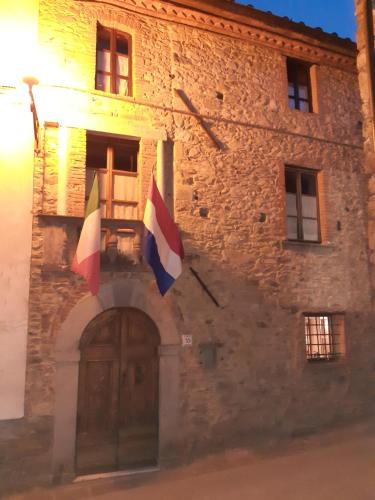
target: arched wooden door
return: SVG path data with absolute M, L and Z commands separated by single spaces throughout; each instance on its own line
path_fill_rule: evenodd
M 81 341 L 81 356 L 79 378 L 76 453 L 76 473 L 90 473 L 119 470 L 134 467 L 156 464 L 158 455 L 158 354 L 159 336 L 156 326 L 148 316 L 137 309 L 112 309 L 104 312 L 91 321 L 84 331 Z

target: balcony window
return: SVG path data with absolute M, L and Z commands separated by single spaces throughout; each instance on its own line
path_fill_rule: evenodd
M 94 173 L 97 172 L 99 182 L 101 213 L 101 218 L 131 220 L 138 220 L 138 159 L 139 141 L 125 140 L 92 134 L 87 134 L 86 166 L 86 197 L 88 197 L 92 184 Z M 131 253 L 134 231 L 126 229 L 117 230 L 118 250 L 124 253 Z M 102 230 L 102 250 L 105 251 L 110 235 L 109 230 Z

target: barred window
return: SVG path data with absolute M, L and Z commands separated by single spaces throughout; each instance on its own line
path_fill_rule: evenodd
M 306 354 L 308 361 L 331 361 L 343 356 L 345 354 L 344 331 L 344 314 L 327 314 L 329 313 L 313 314 L 307 313 L 305 316 L 305 334 Z

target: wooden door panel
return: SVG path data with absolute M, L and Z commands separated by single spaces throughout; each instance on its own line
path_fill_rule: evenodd
M 78 415 L 77 450 L 77 471 L 82 472 L 97 472 L 103 470 L 110 470 L 116 467 L 117 455 L 118 385 L 118 362 L 109 360 L 84 362 L 82 369 L 82 383 L 80 387 L 80 411 Z
M 76 464 L 76 471 L 81 474 L 89 474 L 112 471 L 117 469 L 117 437 L 115 437 L 113 441 L 108 440 L 104 442 L 90 443 L 89 444 L 79 443 L 79 452 L 77 453 Z
M 89 435 L 93 435 L 99 438 L 108 436 L 116 432 L 117 424 L 116 412 L 112 400 L 117 391 L 117 380 L 118 376 L 114 361 L 95 361 L 87 363 L 87 400 L 86 425 L 85 432 Z
M 134 427 L 120 431 L 119 437 L 118 460 L 120 469 L 156 465 L 158 458 L 158 431 L 157 427 L 145 427 L 139 426 L 138 428 Z
M 122 390 L 123 412 L 120 421 L 121 425 L 130 426 L 134 425 L 155 424 L 157 421 L 158 408 L 157 401 L 157 390 L 152 358 L 145 359 L 131 360 L 127 360 L 127 375 L 123 382 Z
M 158 456 L 158 354 L 159 334 L 152 321 L 141 312 L 131 309 L 105 311 L 89 324 L 82 337 L 78 403 L 76 464 L 78 473 L 88 473 L 155 464 Z
M 120 414 L 119 431 L 119 450 L 118 454 L 120 468 L 151 465 L 157 464 L 158 448 L 158 419 L 157 388 L 155 388 L 155 380 L 153 366 L 153 359 L 150 357 L 145 359 L 131 360 L 127 359 L 127 376 L 123 380 L 123 386 L 120 390 L 120 399 L 122 399 L 122 405 Z
M 119 324 L 118 315 L 111 311 L 106 311 L 91 322 L 86 329 L 81 339 L 81 356 L 79 380 L 78 415 L 76 453 L 76 468 L 78 473 L 91 473 L 114 470 L 117 466 L 117 445 L 118 441 L 117 432 L 118 409 L 119 371 L 119 355 L 118 351 L 119 337 Z
M 126 312 L 124 316 L 124 329 L 122 333 L 123 345 L 122 368 L 123 376 L 120 383 L 119 448 L 119 461 L 121 467 L 157 464 L 158 448 L 158 354 L 157 350 L 159 342 L 158 333 L 154 325 L 148 317 L 137 311 L 133 310 Z

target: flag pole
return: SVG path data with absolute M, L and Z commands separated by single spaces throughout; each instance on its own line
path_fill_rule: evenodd
M 189 268 L 194 277 L 195 277 L 203 289 L 211 299 L 214 304 L 219 308 L 221 307 L 220 305 L 207 286 L 199 275 L 197 271 L 190 266 Z
M 158 188 L 162 198 L 165 203 L 166 201 L 166 193 L 165 164 L 166 160 L 165 149 L 165 141 L 161 140 L 158 140 L 157 145 L 157 162 L 156 179 Z

